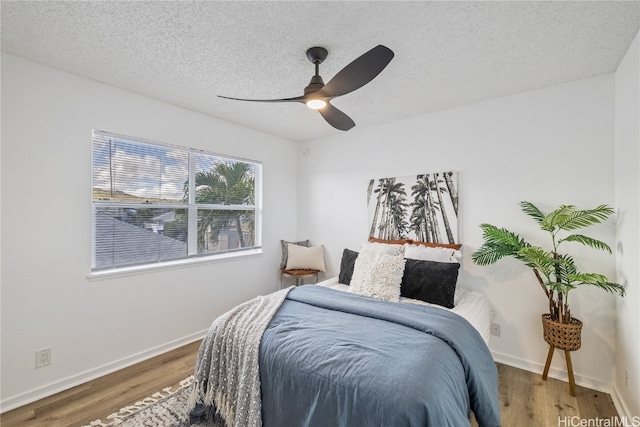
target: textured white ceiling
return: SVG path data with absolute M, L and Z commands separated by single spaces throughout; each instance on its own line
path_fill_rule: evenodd
M 133 1 L 129 2 L 1 1 L 1 51 L 295 141 L 299 141 L 341 132 L 328 125 L 319 114 L 298 103 L 264 104 L 219 99 L 216 94 L 244 98 L 275 98 L 300 96 L 313 74 L 313 66 L 304 55 L 308 47 L 324 46 L 330 54 L 319 70 L 326 82 L 349 62 L 380 43 L 395 51 L 395 58 L 377 78 L 362 88 L 332 102 L 356 121 L 356 129 L 564 82 L 614 72 L 640 26 L 639 1 L 429 2 L 310 2 Z

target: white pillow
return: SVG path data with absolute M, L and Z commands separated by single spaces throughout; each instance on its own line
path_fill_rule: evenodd
M 285 269 L 289 270 L 294 269 L 302 269 L 317 270 L 322 272 L 326 272 L 324 260 L 324 246 L 322 245 L 315 247 L 306 247 L 294 244 L 287 243 L 287 248 L 288 256 Z
M 360 253 L 355 262 L 353 274 L 350 283 L 349 288 L 350 292 L 366 296 L 374 297 L 379 299 L 398 302 L 400 297 L 400 287 L 404 271 L 406 261 L 401 255 L 395 256 L 379 252 L 365 252 Z
M 459 262 L 458 260 L 462 254 L 457 250 L 451 248 L 437 247 L 429 247 L 421 245 L 405 244 L 404 258 L 441 262 Z
M 280 268 L 282 269 L 286 267 L 286 263 L 288 256 L 288 246 L 287 246 L 289 243 L 301 246 L 308 247 L 309 247 L 309 239 L 301 241 L 293 242 L 292 242 L 284 240 L 281 240 L 281 261 Z
M 368 242 L 368 241 L 361 244 L 359 252 L 368 252 L 385 253 L 391 255 L 397 255 L 401 254 L 404 250 L 404 245 L 400 244 L 391 244 L 375 242 Z

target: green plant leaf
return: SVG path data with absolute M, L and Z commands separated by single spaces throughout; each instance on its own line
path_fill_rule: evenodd
M 519 202 L 523 212 L 528 215 L 532 218 L 539 224 L 541 224 L 545 216 L 543 212 L 539 210 L 536 206 L 531 203 L 527 201 Z
M 546 231 L 552 232 L 558 228 L 559 228 L 558 224 L 565 223 L 571 216 L 575 210 L 575 206 L 571 205 L 560 205 L 557 209 L 545 216 L 541 224 L 541 228 Z
M 523 247 L 530 246 L 526 241 L 516 234 L 504 228 L 499 228 L 490 224 L 481 224 L 480 226 L 483 231 L 484 244 L 472 254 L 472 260 L 479 265 L 487 265 L 492 264 L 502 258 L 509 256 L 517 257 L 518 250 Z
M 521 248 L 517 253 L 516 258 L 524 262 L 528 266 L 537 269 L 549 281 L 554 272 L 555 266 L 555 261 L 552 254 L 539 247 L 530 246 Z
M 599 223 L 607 219 L 614 212 L 613 208 L 606 205 L 601 205 L 593 209 L 587 210 L 573 210 L 567 211 L 568 215 L 564 216 L 558 217 L 555 223 L 559 229 L 566 230 L 568 231 L 586 227 Z
M 571 283 L 567 283 L 551 281 L 546 284 L 547 288 L 548 287 L 552 290 L 563 294 L 566 296 L 570 290 L 574 289 L 577 287 Z
M 485 244 L 479 248 L 472 254 L 472 258 L 473 262 L 479 265 L 488 265 L 492 264 L 496 262 L 500 259 L 511 255 L 511 249 L 506 248 L 497 246 L 487 245 Z
M 500 228 L 489 224 L 481 224 L 481 228 L 483 231 L 483 237 L 486 243 L 490 243 L 510 246 L 517 248 L 527 245 L 525 241 L 518 235 L 504 228 Z
M 558 243 L 559 244 L 563 242 L 578 242 L 587 246 L 597 249 L 612 253 L 611 248 L 605 243 L 601 241 L 584 235 L 578 234 L 573 234 L 559 240 Z
M 571 277 L 571 281 L 577 286 L 582 285 L 592 285 L 600 288 L 608 292 L 613 293 L 617 293 L 621 296 L 624 296 L 626 292 L 624 287 L 617 283 L 609 282 L 607 278 L 603 275 L 594 273 L 577 273 Z
M 558 255 L 554 260 L 554 273 L 556 281 L 569 286 L 572 281 L 571 277 L 577 273 L 577 269 L 574 262 L 573 258 L 571 256 L 562 254 L 564 255 Z

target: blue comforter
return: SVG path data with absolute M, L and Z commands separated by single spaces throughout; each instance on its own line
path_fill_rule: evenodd
M 271 321 L 261 340 L 259 365 L 262 391 L 262 417 L 264 427 L 320 427 L 469 426 L 469 410 L 473 411 L 480 426 L 500 426 L 496 367 L 488 349 L 478 332 L 462 317 L 442 309 L 418 305 L 387 302 L 313 285 L 306 285 L 292 290 Z

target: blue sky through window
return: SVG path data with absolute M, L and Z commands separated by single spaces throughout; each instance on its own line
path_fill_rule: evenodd
M 169 201 L 179 201 L 183 198 L 185 184 L 188 179 L 188 151 L 115 139 L 111 138 L 94 143 L 93 162 L 94 166 L 93 181 L 93 187 L 118 194 L 122 193 L 141 198 Z

